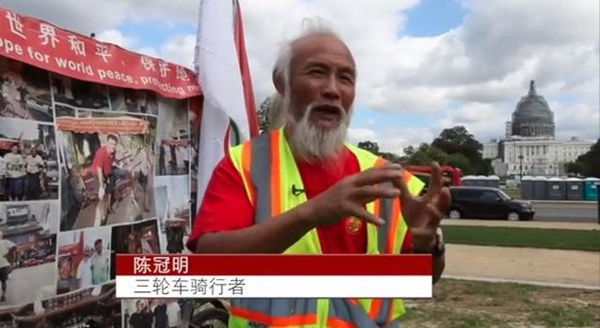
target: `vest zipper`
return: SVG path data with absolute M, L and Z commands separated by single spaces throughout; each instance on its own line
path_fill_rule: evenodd
M 290 314 L 293 315 L 294 315 L 296 311 L 297 299 L 291 299 Z

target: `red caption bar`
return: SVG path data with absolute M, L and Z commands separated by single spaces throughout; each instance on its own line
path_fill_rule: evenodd
M 141 255 L 117 254 L 116 263 L 116 275 L 143 275 L 154 276 L 161 275 L 226 276 L 230 275 L 245 276 L 290 275 L 302 275 L 329 276 L 336 275 L 345 276 L 386 275 L 390 276 L 407 275 L 432 276 L 432 260 L 430 255 Z
M 202 95 L 201 90 L 196 77 L 191 70 L 162 60 L 127 51 L 115 45 L 98 41 L 85 36 L 64 30 L 46 22 L 29 17 L 23 16 L 0 7 L 0 55 L 41 68 L 45 70 L 77 79 L 102 84 L 126 88 L 152 90 L 165 97 L 181 99 Z

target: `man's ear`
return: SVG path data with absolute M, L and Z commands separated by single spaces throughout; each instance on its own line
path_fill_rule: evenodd
M 272 79 L 275 87 L 278 93 L 283 97 L 285 94 L 285 82 L 282 73 L 274 71 L 273 71 L 272 75 Z

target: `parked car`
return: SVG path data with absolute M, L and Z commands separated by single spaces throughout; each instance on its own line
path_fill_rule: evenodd
M 500 189 L 491 187 L 468 186 L 450 187 L 452 202 L 447 215 L 450 219 L 470 218 L 483 219 L 504 219 L 512 221 L 525 220 L 529 220 L 533 219 L 535 212 L 531 202 L 512 198 Z

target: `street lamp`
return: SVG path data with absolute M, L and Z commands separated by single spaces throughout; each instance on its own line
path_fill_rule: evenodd
M 522 154 L 521 153 L 518 157 L 520 165 L 520 181 L 522 180 L 523 174 L 523 160 L 524 158 Z

